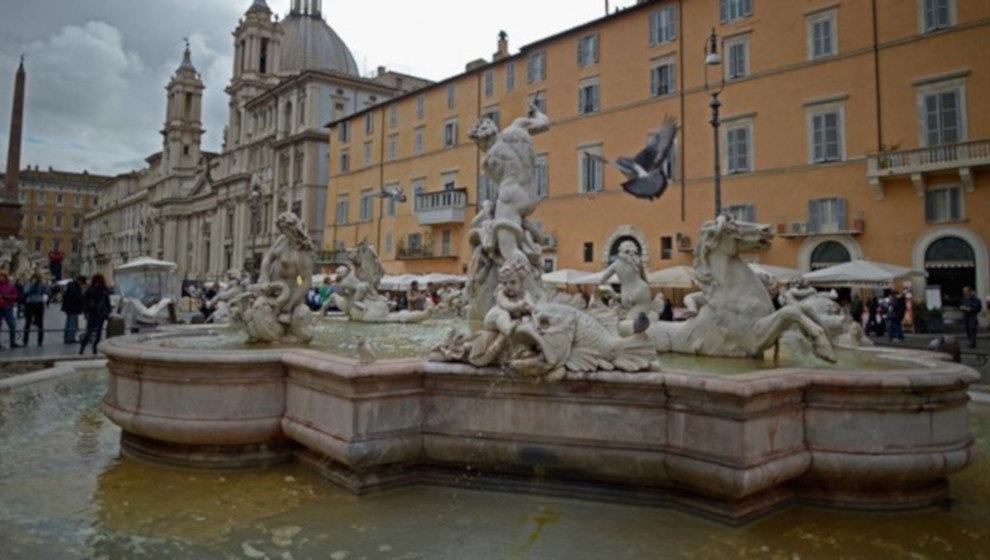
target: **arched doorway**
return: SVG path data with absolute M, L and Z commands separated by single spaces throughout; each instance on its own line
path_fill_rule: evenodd
M 843 244 L 836 241 L 824 241 L 816 246 L 811 252 L 810 261 L 810 268 L 813 270 L 824 268 L 852 261 L 849 250 Z
M 954 236 L 947 236 L 938 239 L 930 244 L 925 251 L 924 266 L 927 273 L 927 285 L 932 286 L 939 286 L 944 307 L 956 307 L 961 296 L 963 287 L 968 286 L 972 288 L 976 288 L 976 255 L 973 247 L 964 239 Z
M 626 241 L 632 242 L 636 247 L 641 257 L 644 253 L 643 248 L 637 238 L 630 235 L 627 235 L 618 237 L 614 240 L 609 248 L 608 259 L 608 265 L 611 265 L 617 257 L 620 245 Z

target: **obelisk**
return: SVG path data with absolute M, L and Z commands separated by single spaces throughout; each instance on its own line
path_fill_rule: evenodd
M 19 193 L 19 176 L 21 141 L 22 137 L 25 81 L 24 58 L 22 54 L 15 80 L 15 88 L 12 108 L 6 172 L 2 195 L 0 199 L 0 238 L 18 235 L 21 223 Z

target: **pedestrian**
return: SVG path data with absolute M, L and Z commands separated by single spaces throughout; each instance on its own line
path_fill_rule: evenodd
M 982 308 L 981 302 L 973 293 L 970 286 L 963 287 L 963 296 L 959 307 L 964 313 L 964 321 L 967 339 L 969 348 L 975 348 L 976 346 L 978 324 L 977 317 Z
M 62 312 L 66 314 L 65 326 L 63 340 L 64 344 L 73 344 L 78 342 L 77 337 L 79 315 L 83 312 L 83 295 L 86 285 L 86 276 L 79 276 L 67 284 L 64 291 L 61 308 Z
M 24 346 L 28 346 L 29 340 L 30 330 L 33 324 L 37 328 L 38 334 L 37 339 L 39 348 L 43 343 L 44 335 L 44 318 L 46 299 L 50 293 L 48 286 L 45 285 L 40 274 L 36 272 L 30 276 L 29 283 L 25 286 L 23 296 L 25 304 L 25 321 L 23 341 Z
M 880 336 L 882 328 L 879 319 L 879 312 L 880 304 L 875 292 L 867 301 L 867 311 L 868 313 L 866 330 L 869 335 L 876 336 Z
M 19 295 L 15 285 L 11 282 L 8 273 L 0 269 L 0 326 L 5 322 L 9 331 L 10 348 L 14 348 L 21 347 L 16 341 L 16 324 L 15 309 L 18 303 Z
M 18 295 L 16 306 L 16 314 L 18 318 L 23 318 L 25 314 L 24 297 L 23 299 L 24 291 L 24 287 L 23 278 L 17 277 L 14 284 Z
M 112 305 L 110 301 L 110 291 L 102 274 L 98 273 L 93 275 L 90 286 L 86 291 L 83 297 L 83 309 L 87 322 L 86 330 L 81 343 L 79 354 L 83 354 L 88 344 L 93 340 L 93 354 L 97 354 L 97 347 L 100 341 L 104 325 L 112 310 Z
M 410 289 L 407 296 L 407 303 L 409 310 L 420 311 L 426 308 L 425 300 L 426 296 L 419 288 L 419 284 L 416 280 L 412 281 Z
M 888 341 L 898 340 L 904 341 L 903 328 L 903 321 L 906 310 L 906 300 L 902 292 L 896 292 L 889 297 L 889 316 Z

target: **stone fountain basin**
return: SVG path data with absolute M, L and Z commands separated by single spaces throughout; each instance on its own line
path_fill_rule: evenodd
M 892 369 L 825 370 L 808 367 L 762 369 L 734 375 L 667 369 L 661 372 L 571 374 L 559 384 L 537 384 L 497 370 L 411 359 L 381 361 L 368 365 L 313 349 L 268 347 L 259 349 L 217 350 L 162 346 L 162 338 L 195 335 L 173 334 L 118 337 L 104 342 L 110 378 L 102 409 L 122 430 L 122 451 L 129 455 L 182 466 L 242 468 L 296 460 L 355 493 L 420 482 L 469 485 L 638 502 L 686 509 L 729 522 L 743 522 L 796 502 L 861 509 L 903 509 L 935 504 L 949 497 L 946 476 L 967 466 L 975 456 L 974 442 L 967 432 L 967 387 L 978 379 L 977 372 L 928 352 L 869 348 L 880 361 L 898 364 Z

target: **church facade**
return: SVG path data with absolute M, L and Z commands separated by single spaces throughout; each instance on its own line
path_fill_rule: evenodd
M 101 186 L 98 205 L 86 215 L 83 236 L 85 271 L 111 274 L 114 267 L 143 255 L 176 262 L 184 279 L 213 280 L 232 268 L 255 271 L 262 256 L 276 236 L 275 219 L 280 212 L 293 211 L 304 220 L 313 239 L 323 239 L 328 150 L 326 123 L 428 83 L 421 79 L 381 70 L 372 78 L 360 77 L 353 55 L 323 18 L 320 0 L 293 0 L 289 14 L 280 21 L 263 0 L 255 0 L 233 32 L 234 48 L 232 77 L 225 90 L 229 98 L 229 113 L 220 153 L 202 151 L 202 95 L 206 86 L 194 66 L 188 44 L 182 62 L 167 86 L 167 105 L 162 150 L 147 157 L 147 168 L 115 177 Z

